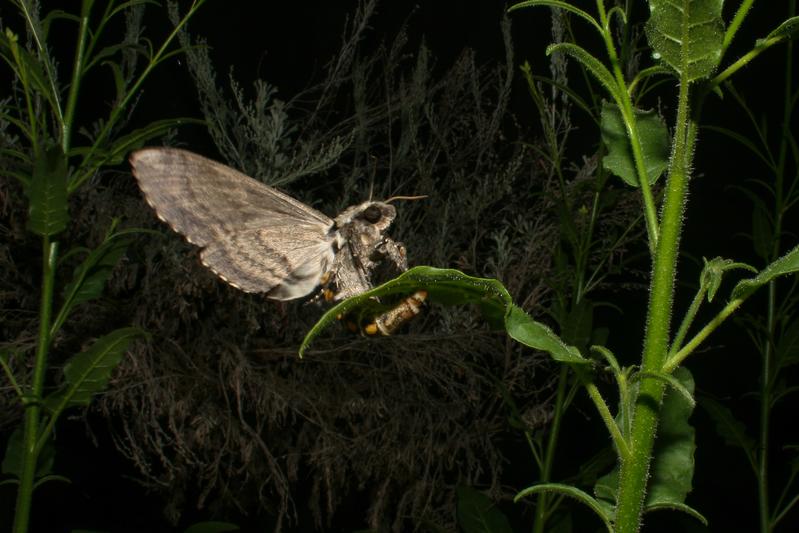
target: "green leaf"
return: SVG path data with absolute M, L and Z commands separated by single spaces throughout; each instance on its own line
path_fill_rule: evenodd
M 723 276 L 728 270 L 741 269 L 745 269 L 753 272 L 757 272 L 755 268 L 743 263 L 738 263 L 719 257 L 708 261 L 703 257 L 704 265 L 700 278 L 700 288 L 704 288 L 707 293 L 707 301 L 711 303 L 720 286 Z
M 693 400 L 689 401 L 684 392 L 671 388 L 666 391 L 660 411 L 660 419 L 657 437 L 655 443 L 645 506 L 645 510 L 652 508 L 675 508 L 684 504 L 685 498 L 692 488 L 692 480 L 694 469 L 695 431 L 688 421 L 693 409 Z M 694 395 L 694 383 L 691 374 L 685 367 L 676 369 L 673 375 L 690 398 Z
M 752 467 L 756 469 L 756 441 L 747 434 L 745 425 L 735 418 L 733 414 L 728 408 L 717 401 L 704 395 L 699 402 L 700 405 L 715 422 L 716 432 L 724 441 L 727 445 L 741 449 L 745 454 Z
M 646 33 L 655 58 L 662 60 L 674 70 L 683 82 L 689 82 L 710 76 L 720 64 L 724 34 L 724 25 L 722 17 L 723 0 L 650 0 L 650 18 L 646 25 Z
M 692 411 L 696 404 L 696 402 L 691 391 L 682 384 L 679 379 L 672 374 L 668 374 L 663 372 L 645 372 L 641 371 L 634 374 L 630 381 L 634 383 L 644 378 L 650 378 L 657 379 L 663 382 L 672 389 L 672 391 L 682 396 L 684 401 L 688 404 Z
M 799 364 L 799 319 L 792 320 L 783 328 L 782 333 L 776 341 L 775 358 L 777 364 L 779 368 L 785 368 L 794 365 Z
M 129 327 L 116 330 L 100 338 L 87 350 L 69 359 L 64 368 L 65 383 L 62 388 L 45 398 L 45 403 L 51 410 L 55 418 L 64 408 L 72 406 L 85 406 L 89 404 L 93 395 L 104 390 L 110 378 L 112 372 L 120 362 L 130 343 L 134 338 L 147 336 L 143 330 L 133 327 Z
M 687 400 L 693 396 L 694 384 L 690 372 L 684 368 L 678 368 L 673 375 L 680 387 L 673 386 L 666 391 L 660 411 L 660 419 L 657 437 L 654 445 L 645 505 L 645 510 L 653 510 L 666 508 L 682 510 L 691 509 L 684 504 L 684 499 L 690 490 L 694 467 L 695 431 L 688 421 L 692 411 L 692 401 Z M 615 508 L 617 498 L 619 469 L 617 465 L 611 472 L 599 479 L 595 485 L 595 494 L 606 510 Z M 694 511 L 693 515 L 702 520 L 701 516 Z
M 576 15 L 588 22 L 597 29 L 600 34 L 604 34 L 602 28 L 596 20 L 588 13 L 564 1 L 556 0 L 527 0 L 510 6 L 507 12 L 510 12 L 524 8 L 541 6 L 559 8 Z
M 60 149 L 55 147 L 37 156 L 30 186 L 26 192 L 30 202 L 28 228 L 34 233 L 41 236 L 49 236 L 57 234 L 66 228 L 68 221 L 67 190 L 67 161 Z
M 647 506 L 644 510 L 645 513 L 663 510 L 671 510 L 680 511 L 687 514 L 706 526 L 708 525 L 708 521 L 703 515 L 693 508 L 685 504 L 681 503 L 672 502 L 670 503 L 658 503 Z
M 98 298 L 102 293 L 104 287 L 114 268 L 124 254 L 126 249 L 133 240 L 130 235 L 140 230 L 125 230 L 120 232 L 110 232 L 99 246 L 90 252 L 81 264 L 74 271 L 72 280 L 64 286 L 64 302 L 54 322 L 51 334 L 55 333 L 63 323 L 76 305 Z
M 204 124 L 204 121 L 190 118 L 177 118 L 155 121 L 124 136 L 117 138 L 110 147 L 102 148 L 95 146 L 84 146 L 72 148 L 70 155 L 85 157 L 78 170 L 73 175 L 72 180 L 69 184 L 69 192 L 74 191 L 101 166 L 122 164 L 131 151 L 140 148 L 153 138 L 162 137 L 171 129 L 188 124 Z
M 491 317 L 498 317 L 500 322 L 505 315 L 507 307 L 511 304 L 511 298 L 504 286 L 498 281 L 494 279 L 472 277 L 453 269 L 442 269 L 424 266 L 419 266 L 411 269 L 394 279 L 375 288 L 341 302 L 325 313 L 306 335 L 299 349 L 299 356 L 303 355 L 313 340 L 326 328 L 336 322 L 338 316 L 345 316 L 364 306 L 374 305 L 374 298 L 403 294 L 411 294 L 423 288 L 428 291 L 428 300 L 441 305 L 477 304 L 484 313 Z
M 22 473 L 24 458 L 24 432 L 22 426 L 18 426 L 12 433 L 7 441 L 6 448 L 2 464 L 2 473 L 14 476 L 20 478 Z M 55 458 L 55 448 L 51 440 L 48 440 L 40 452 L 37 461 L 36 478 L 40 478 L 49 474 L 52 470 Z
M 545 483 L 526 488 L 518 493 L 514 498 L 514 502 L 518 502 L 522 498 L 528 495 L 543 492 L 556 493 L 573 498 L 589 507 L 599 516 L 608 531 L 612 533 L 614 530 L 611 522 L 612 516 L 606 512 L 606 508 L 599 503 L 595 498 L 583 491 L 575 487 L 557 483 Z
M 621 178 L 629 185 L 639 187 L 639 182 L 627 129 L 621 111 L 617 105 L 604 101 L 602 105 L 601 118 L 601 132 L 602 140 L 607 148 L 607 154 L 603 159 L 603 166 L 612 173 Z M 668 167 L 670 152 L 670 144 L 667 126 L 661 117 L 653 110 L 649 111 L 635 110 L 635 120 L 643 155 L 645 165 L 650 184 L 654 183 Z
M 485 494 L 471 487 L 459 486 L 457 490 L 457 508 L 458 524 L 465 533 L 500 533 L 513 531 L 507 518 Z
M 752 294 L 755 290 L 779 276 L 795 273 L 799 270 L 799 245 L 789 252 L 766 267 L 762 270 L 753 278 L 740 281 L 735 287 L 732 292 L 732 299 L 745 298 Z
M 241 528 L 237 525 L 232 523 L 217 521 L 206 521 L 204 522 L 200 522 L 193 524 L 185 529 L 183 533 L 221 533 L 231 531 L 237 531 Z
M 799 34 L 799 15 L 786 20 L 781 24 L 776 29 L 769 33 L 765 39 L 759 39 L 756 44 L 757 47 L 769 46 L 776 43 L 796 38 Z
M 573 346 L 566 345 L 550 328 L 534 320 L 519 307 L 511 305 L 506 316 L 505 323 L 507 334 L 515 340 L 531 348 L 547 352 L 556 361 L 573 364 L 590 364 L 589 360 L 582 357 L 578 349 Z
M 11 68 L 19 80 L 26 84 L 30 84 L 35 90 L 46 99 L 52 110 L 56 109 L 58 103 L 49 83 L 47 74 L 38 58 L 27 50 L 18 44 L 18 36 L 12 32 L 9 27 L 4 32 L 0 32 L 0 56 Z
M 617 104 L 621 104 L 626 96 L 620 89 L 617 84 L 615 79 L 611 73 L 602 63 L 583 48 L 577 45 L 570 43 L 558 43 L 549 46 L 546 51 L 548 56 L 557 51 L 565 53 L 576 60 L 592 74 L 606 89 Z

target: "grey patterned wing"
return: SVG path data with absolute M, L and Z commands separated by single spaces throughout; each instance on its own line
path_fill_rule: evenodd
M 286 299 L 301 297 L 313 290 L 312 281 L 324 274 L 316 270 L 327 266 L 333 255 L 333 236 L 329 233 L 334 223 L 330 218 L 298 201 L 231 168 L 187 151 L 169 148 L 147 148 L 133 153 L 130 158 L 133 173 L 148 202 L 159 217 L 192 243 L 205 248 L 201 255 L 204 264 L 229 283 L 247 292 L 266 292 L 271 298 Z
M 277 300 L 289 300 L 306 296 L 318 286 L 323 275 L 332 263 L 335 255 L 331 243 L 324 240 L 308 240 L 304 232 L 294 232 L 290 230 L 278 230 L 270 227 L 239 232 L 226 239 L 216 240 L 202 250 L 201 259 L 205 265 L 230 284 L 246 292 L 266 292 L 268 297 Z

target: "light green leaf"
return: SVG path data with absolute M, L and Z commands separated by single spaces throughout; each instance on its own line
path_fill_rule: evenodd
M 602 63 L 583 48 L 577 45 L 570 43 L 558 43 L 549 46 L 546 51 L 547 55 L 551 55 L 554 51 L 562 52 L 570 56 L 576 60 L 588 70 L 606 89 L 617 104 L 621 104 L 626 96 L 620 89 L 617 84 L 615 79 L 611 73 Z
M 527 0 L 513 5 L 507 10 L 510 12 L 529 7 L 537 7 L 541 6 L 559 8 L 576 15 L 588 22 L 601 34 L 603 33 L 602 29 L 598 22 L 591 15 L 567 2 L 558 0 Z
M 513 533 L 507 517 L 497 508 L 496 503 L 481 492 L 473 488 L 460 485 L 457 489 L 457 508 L 458 524 L 464 533 Z
M 621 178 L 629 185 L 639 187 L 639 182 L 627 129 L 621 112 L 618 106 L 606 101 L 602 104 L 601 119 L 601 135 L 608 152 L 603 159 L 603 166 L 612 173 Z M 670 144 L 667 126 L 661 117 L 653 110 L 649 111 L 635 110 L 635 121 L 642 150 L 646 169 L 650 184 L 654 183 L 668 167 L 670 152 Z
M 654 445 L 645 505 L 645 509 L 657 509 L 668 508 L 684 510 L 684 499 L 690 490 L 694 467 L 695 431 L 688 421 L 692 411 L 692 402 L 687 399 L 693 397 L 694 383 L 689 371 L 684 368 L 678 368 L 673 374 L 680 388 L 673 385 L 666 391 L 660 411 L 660 419 L 657 437 Z M 617 497 L 619 468 L 618 463 L 612 471 L 598 480 L 594 489 L 599 501 L 607 509 L 615 508 Z
M 583 358 L 576 347 L 568 345 L 549 328 L 545 325 L 535 321 L 520 308 L 515 305 L 511 305 L 506 316 L 505 323 L 507 334 L 515 340 L 529 347 L 549 353 L 554 360 L 565 363 L 576 364 L 589 364 L 590 360 Z
M 732 299 L 746 298 L 757 289 L 779 276 L 796 273 L 799 269 L 799 245 L 782 257 L 773 262 L 762 270 L 753 278 L 740 281 L 732 291 Z
M 557 483 L 545 483 L 526 488 L 518 493 L 514 498 L 514 502 L 518 502 L 522 498 L 531 494 L 547 492 L 561 494 L 572 498 L 584 504 L 594 511 L 604 524 L 607 530 L 612 533 L 614 530 L 611 523 L 612 517 L 607 513 L 605 508 L 597 500 L 587 493 L 575 487 Z
M 704 265 L 700 278 L 700 287 L 706 289 L 708 303 L 712 301 L 719 288 L 725 273 L 730 270 L 739 269 L 745 269 L 753 272 L 757 272 L 755 268 L 743 263 L 738 263 L 719 257 L 708 261 L 703 257 Z
M 722 17 L 723 0 L 650 0 L 650 18 L 646 25 L 646 32 L 656 59 L 661 59 L 673 69 L 685 83 L 710 76 L 717 68 L 721 59 L 722 47 L 724 36 L 724 25 Z
M 768 34 L 766 38 L 758 40 L 756 46 L 769 46 L 785 40 L 795 39 L 799 34 L 799 15 L 786 20 L 774 30 Z
M 690 407 L 692 411 L 696 403 L 691 391 L 682 384 L 679 379 L 672 374 L 668 374 L 663 372 L 645 372 L 641 371 L 634 374 L 630 380 L 633 383 L 639 381 L 644 378 L 650 378 L 657 379 L 663 382 L 675 392 L 683 397 L 683 399 Z
M 660 420 L 653 453 L 645 509 L 654 508 L 673 507 L 683 505 L 687 494 L 691 491 L 694 468 L 695 431 L 688 421 L 693 409 L 693 400 L 689 401 L 685 397 L 692 398 L 694 389 L 693 379 L 687 368 L 679 368 L 672 374 L 686 392 L 678 391 L 674 388 L 666 390 L 660 412 Z
M 709 525 L 707 519 L 699 512 L 695 509 L 683 503 L 672 502 L 670 503 L 660 503 L 648 505 L 644 508 L 644 513 L 646 513 L 663 510 L 673 510 L 685 513 L 694 518 L 705 526 Z
M 341 302 L 326 312 L 306 335 L 299 349 L 299 356 L 303 355 L 313 340 L 326 328 L 337 321 L 337 317 L 349 315 L 362 308 L 367 308 L 367 311 L 379 309 L 375 298 L 397 295 L 407 295 L 421 289 L 428 291 L 428 301 L 443 305 L 477 304 L 485 315 L 501 328 L 507 308 L 511 302 L 511 298 L 504 286 L 498 281 L 494 279 L 472 277 L 453 269 L 442 269 L 424 266 L 419 266 L 411 269 L 394 279 L 375 288 Z

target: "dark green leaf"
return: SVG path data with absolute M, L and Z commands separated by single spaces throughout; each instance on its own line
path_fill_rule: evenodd
M 735 418 L 731 411 L 726 407 L 717 401 L 711 398 L 703 396 L 699 401 L 700 405 L 714 421 L 716 426 L 716 432 L 724 441 L 727 445 L 739 448 L 743 451 L 753 468 L 756 466 L 756 443 L 754 439 L 747 434 L 745 425 Z
M 21 427 L 17 427 L 11 434 L 7 442 L 2 465 L 2 473 L 15 476 L 21 478 L 24 452 L 23 441 L 23 432 Z
M 764 207 L 761 202 L 757 202 L 753 207 L 752 212 L 752 241 L 755 251 L 760 258 L 767 260 L 771 258 L 774 230 L 770 214 Z
M 29 200 L 29 213 L 28 228 L 37 235 L 44 236 L 54 235 L 64 230 L 68 222 L 67 197 L 67 160 L 57 147 L 48 150 L 36 158 L 32 179 L 27 192 Z
M 607 148 L 607 154 L 603 159 L 603 166 L 609 171 L 621 178 L 629 185 L 639 187 L 639 182 L 627 129 L 621 112 L 617 105 L 605 101 L 602 106 L 601 117 L 601 132 L 602 140 Z M 670 153 L 668 128 L 661 117 L 653 110 L 649 111 L 635 110 L 635 120 L 647 174 L 650 184 L 654 183 L 668 167 Z
M 783 328 L 782 333 L 776 342 L 775 358 L 778 367 L 783 368 L 794 365 L 799 364 L 799 320 L 794 319 Z
M 183 533 L 221 533 L 231 531 L 237 531 L 241 529 L 238 525 L 231 523 L 216 521 L 207 521 L 193 524 L 185 529 Z
M 77 147 L 70 151 L 70 155 L 77 155 L 86 157 L 78 170 L 73 175 L 73 179 L 69 185 L 69 190 L 73 191 L 78 187 L 101 166 L 122 164 L 131 151 L 142 147 L 151 139 L 164 136 L 170 129 L 188 124 L 204 124 L 204 121 L 188 118 L 177 118 L 155 121 L 145 126 L 115 140 L 109 148 L 99 148 L 95 146 L 89 146 Z
M 576 364 L 587 364 L 591 362 L 582 357 L 578 349 L 573 346 L 566 345 L 560 338 L 545 325 L 535 321 L 520 308 L 512 304 L 508 310 L 505 320 L 506 331 L 511 338 L 529 347 L 547 352 L 551 355 L 554 360 L 565 363 Z
M 457 489 L 457 506 L 458 524 L 465 533 L 500 533 L 513 531 L 507 518 L 485 494 L 470 487 L 460 486 Z
M 124 254 L 126 249 L 133 239 L 129 236 L 133 231 L 125 231 L 110 234 L 98 247 L 91 251 L 81 264 L 74 271 L 72 280 L 64 287 L 64 302 L 54 323 L 53 334 L 58 329 L 76 305 L 97 298 L 101 295 L 105 285 L 114 268 Z
M 742 280 L 737 284 L 732 293 L 732 298 L 735 299 L 747 297 L 759 287 L 768 283 L 777 277 L 783 275 L 795 273 L 799 270 L 799 245 L 789 252 L 766 267 L 755 277 L 747 280 Z
M 21 477 L 24 458 L 24 442 L 23 444 L 24 432 L 22 426 L 18 426 L 11 434 L 7 442 L 4 456 L 2 464 L 2 473 L 12 475 L 18 478 Z M 55 457 L 55 448 L 51 440 L 48 440 L 40 452 L 37 460 L 36 477 L 40 478 L 49 474 L 52 470 Z
M 120 362 L 129 344 L 134 338 L 146 335 L 143 330 L 133 327 L 129 327 L 116 330 L 100 338 L 87 350 L 69 359 L 64 367 L 65 383 L 63 387 L 45 399 L 45 404 L 54 412 L 53 416 L 57 416 L 60 411 L 67 407 L 88 405 L 93 395 L 105 389 L 112 372 Z
M 683 82 L 689 82 L 710 76 L 715 70 L 720 62 L 724 35 L 724 25 L 722 17 L 723 0 L 650 0 L 650 17 L 646 26 L 646 32 L 655 57 L 662 60 L 676 72 Z

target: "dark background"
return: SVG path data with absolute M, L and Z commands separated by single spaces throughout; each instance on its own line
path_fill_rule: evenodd
M 262 77 L 279 87 L 279 97 L 287 98 L 314 82 L 340 42 L 343 24 L 357 2 L 271 2 L 255 3 L 209 0 L 190 24 L 191 31 L 207 38 L 220 76 L 231 66 L 241 81 Z M 58 440 L 73 443 L 60 455 L 59 470 L 73 481 L 69 488 L 50 482 L 36 495 L 34 513 L 39 514 L 51 505 L 52 519 L 46 521 L 51 531 L 65 531 L 63 524 L 123 531 L 169 531 L 167 525 L 159 529 L 161 501 L 144 493 L 133 480 L 136 470 L 116 455 L 107 436 L 95 431 L 96 447 L 80 419 L 62 422 Z M 751 204 L 730 187 L 765 172 L 754 156 L 711 131 L 700 135 L 683 242 L 677 310 L 686 308 L 701 266 L 701 257 L 721 256 L 758 264 L 744 235 L 750 228 Z M 370 38 L 377 43 L 391 38 L 406 23 L 412 40 L 424 38 L 444 69 L 464 47 L 473 47 L 482 61 L 502 61 L 504 52 L 499 26 L 505 5 L 501 2 L 479 1 L 421 0 L 417 3 L 385 1 L 378 9 Z M 714 432 L 712 422 L 698 409 L 693 418 L 697 431 L 695 490 L 687 502 L 711 520 L 710 531 L 748 531 L 756 528 L 756 502 L 754 478 L 741 452 L 726 446 Z M 756 427 L 756 402 L 739 400 L 742 392 L 756 389 L 760 366 L 759 357 L 734 321 L 728 321 L 688 363 L 700 391 L 733 400 L 737 415 L 748 422 L 753 435 Z M 173 59 L 148 81 L 133 123 L 174 116 L 198 116 L 195 90 L 184 63 Z M 736 77 L 736 86 L 746 95 L 751 106 L 777 129 L 781 86 L 771 86 L 771 79 L 779 80 L 785 59 L 780 47 L 768 52 Z M 564 421 L 561 451 L 555 477 L 571 473 L 592 448 L 603 445 L 606 437 L 588 402 L 580 401 Z M 538 72 L 546 72 L 548 62 L 543 52 L 550 39 L 548 10 L 525 10 L 512 16 L 516 64 L 528 59 Z M 645 294 L 620 303 L 626 313 L 609 312 L 600 319 L 615 332 L 624 332 L 611 339 L 615 353 L 637 353 L 644 319 Z M 727 57 L 736 57 L 739 50 L 748 50 L 755 37 L 763 36 L 785 15 L 774 16 L 787 2 L 758 2 Z M 703 121 L 739 130 L 749 127 L 732 103 L 709 98 Z M 785 423 L 775 428 L 774 443 L 795 442 L 797 435 L 793 403 L 783 406 L 774 416 Z M 179 133 L 188 148 L 215 158 L 214 147 L 201 128 L 192 126 Z M 520 78 L 514 90 L 514 113 L 533 128 L 538 123 Z M 572 140 L 577 154 L 597 141 L 597 133 L 588 121 Z M 332 530 L 348 530 L 360 527 L 358 501 Z M 152 12 L 148 24 L 156 36 L 169 29 L 165 14 Z M 664 90 L 658 103 L 669 118 L 676 102 L 676 93 Z M 669 530 L 694 530 L 689 519 L 668 518 Z M 746 303 L 749 309 L 762 308 L 762 297 Z M 81 113 L 91 113 L 92 98 L 85 98 Z M 13 509 L 13 499 L 5 496 L 1 511 Z M 586 47 L 600 45 L 594 36 L 587 36 Z M 186 517 L 186 523 L 206 518 L 200 513 Z M 519 489 L 530 481 L 521 474 L 517 480 Z M 780 463 L 780 450 L 775 450 L 775 463 Z M 95 88 L 102 94 L 102 79 Z M 786 522 L 781 530 L 792 530 Z

